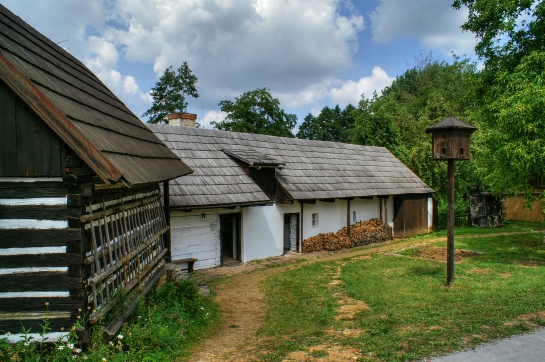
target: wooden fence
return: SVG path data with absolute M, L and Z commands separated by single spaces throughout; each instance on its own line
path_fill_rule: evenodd
M 84 229 L 90 243 L 90 251 L 85 259 L 84 263 L 91 267 L 91 276 L 87 282 L 89 289 L 88 303 L 94 309 L 89 318 L 91 324 L 97 323 L 103 316 L 107 314 L 118 301 L 121 292 L 125 295 L 139 293 L 144 285 L 149 284 L 147 280 L 153 278 L 155 270 L 163 265 L 163 258 L 168 251 L 163 236 L 168 230 L 163 208 L 160 201 L 160 195 L 155 195 L 110 208 L 103 207 L 102 210 L 81 216 L 80 220 L 84 225 Z

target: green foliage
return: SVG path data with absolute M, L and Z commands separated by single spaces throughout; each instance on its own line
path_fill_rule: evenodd
M 543 166 L 545 145 L 543 141 L 545 133 L 542 120 L 545 108 L 545 79 L 543 72 L 545 61 L 545 3 L 537 0 L 455 0 L 453 6 L 458 9 L 468 7 L 469 17 L 463 28 L 474 33 L 479 40 L 475 50 L 485 62 L 486 66 L 480 73 L 480 88 L 477 92 L 481 110 L 473 116 L 481 131 L 476 136 L 477 145 L 475 155 L 479 165 L 478 170 L 488 188 L 498 195 L 525 192 L 528 200 L 533 198 L 531 191 L 545 188 L 545 170 Z
M 529 194 L 536 189 L 543 189 L 545 185 L 545 128 L 543 124 L 543 116 L 545 112 L 545 75 L 543 71 L 545 67 L 545 52 L 534 52 L 522 59 L 520 64 L 511 71 L 498 71 L 495 83 L 486 94 L 484 104 L 480 114 L 483 123 L 478 140 L 479 147 L 476 155 L 480 162 L 479 171 L 486 183 L 498 194 L 508 193 L 513 194 L 523 191 Z
M 297 117 L 293 114 L 288 114 L 280 108 L 280 101 L 272 96 L 266 88 L 262 88 L 247 92 L 233 101 L 229 100 L 224 100 L 219 102 L 220 110 L 229 114 L 223 122 L 213 122 L 213 125 L 220 130 L 249 133 L 271 135 L 285 137 L 293 137 L 292 130 L 295 126 L 297 122 Z
M 310 114 L 306 116 L 297 133 L 296 137 L 302 139 L 329 141 L 348 143 L 350 140 L 355 121 L 353 115 L 355 107 L 350 104 L 342 110 L 338 105 L 334 108 L 324 107 L 316 118 Z
M 543 51 L 545 44 L 545 3 L 539 0 L 454 0 L 453 7 L 460 10 L 464 5 L 469 11 L 468 21 L 461 28 L 473 32 L 479 40 L 475 48 L 476 53 L 486 62 L 485 74 L 492 74 L 501 69 L 513 70 L 525 56 L 536 50 Z
M 432 160 L 430 135 L 425 133 L 426 128 L 449 116 L 453 116 L 463 119 L 470 118 L 476 107 L 475 95 L 478 83 L 475 63 L 465 59 L 456 58 L 452 64 L 437 60 L 429 56 L 421 58 L 416 66 L 408 70 L 394 81 L 391 86 L 385 88 L 380 96 L 375 93 L 372 99 L 362 99 L 354 113 L 356 121 L 353 136 L 354 143 L 386 147 L 436 191 L 435 198 L 440 202 L 447 199 L 447 170 L 446 163 Z M 481 182 L 476 178 L 474 161 L 456 162 L 456 194 L 467 201 L 467 194 L 479 188 Z
M 195 98 L 199 98 L 195 85 L 197 82 L 197 77 L 193 75 L 186 61 L 175 71 L 172 66 L 166 69 L 156 85 L 150 92 L 153 99 L 153 104 L 142 116 L 150 116 L 148 123 L 156 123 L 167 122 L 167 115 L 172 113 L 185 111 L 188 105 L 186 98 L 188 96 Z
M 32 341 L 29 337 L 15 344 L 9 344 L 4 340 L 0 340 L 0 360 L 27 361 L 72 361 L 76 360 L 99 361 L 150 361 L 179 360 L 187 357 L 190 347 L 198 343 L 204 334 L 219 320 L 219 310 L 216 304 L 209 298 L 202 297 L 195 282 L 187 279 L 182 279 L 175 282 L 165 284 L 159 288 L 151 291 L 139 305 L 132 317 L 114 340 L 106 344 L 101 341 L 100 327 L 95 331 L 93 345 L 89 351 L 84 352 L 76 346 L 78 325 L 73 328 L 67 340 L 45 344 Z M 43 336 L 49 331 L 47 319 L 43 328 Z
M 400 110 L 405 111 L 401 108 L 397 108 L 395 104 L 396 100 L 392 98 L 380 100 L 376 92 L 371 100 L 363 98 L 359 103 L 357 110 L 354 114 L 355 121 L 355 125 L 352 137 L 353 142 L 359 144 L 374 146 L 386 147 L 392 151 L 397 150 L 401 143 L 399 126 L 396 120 L 404 118 L 399 114 L 396 113 Z

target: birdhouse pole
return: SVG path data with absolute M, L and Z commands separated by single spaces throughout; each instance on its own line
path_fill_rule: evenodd
M 447 281 L 446 285 L 450 287 L 454 285 L 454 258 L 455 254 L 454 247 L 454 236 L 455 214 L 454 208 L 455 200 L 455 192 L 454 159 L 448 159 L 448 181 L 447 185 L 448 199 L 448 208 L 447 231 Z
M 470 156 L 470 135 L 478 129 L 453 117 L 449 117 L 428 128 L 425 133 L 432 133 L 433 155 L 434 160 L 448 160 L 448 181 L 447 185 L 448 199 L 447 232 L 447 286 L 451 288 L 454 284 L 454 258 L 455 254 L 454 241 L 454 233 L 455 217 L 454 213 L 455 195 L 455 180 L 454 173 L 455 167 L 454 160 L 469 160 Z

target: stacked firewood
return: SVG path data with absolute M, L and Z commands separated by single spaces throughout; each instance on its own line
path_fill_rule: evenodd
M 380 219 L 376 218 L 365 221 L 356 223 L 351 226 L 351 230 L 350 237 L 347 236 L 347 228 L 345 227 L 335 233 L 324 233 L 305 239 L 303 243 L 303 252 L 306 253 L 325 250 L 330 251 L 338 250 L 365 245 L 384 241 L 388 239 L 387 235 L 384 229 L 384 225 Z

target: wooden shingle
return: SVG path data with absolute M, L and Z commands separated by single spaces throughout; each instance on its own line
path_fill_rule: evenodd
M 242 169 L 235 159 L 240 160 L 254 156 L 261 160 L 276 160 L 277 164 L 283 163 L 283 169 L 276 168 L 276 181 L 292 200 L 319 199 L 411 194 L 426 194 L 434 192 L 421 179 L 385 148 L 320 141 L 307 140 L 213 130 L 156 125 L 149 125 L 154 133 L 195 170 L 194 174 L 171 181 L 171 207 L 211 207 L 215 205 L 262 203 L 270 200 L 257 185 Z M 239 155 L 236 159 L 227 155 L 224 150 L 235 150 L 230 153 Z M 247 159 L 247 164 L 251 163 L 252 159 Z
M 175 155 L 82 63 L 59 46 L 38 32 L 0 4 L 0 78 L 106 183 L 124 182 L 130 185 L 168 180 L 193 171 Z

